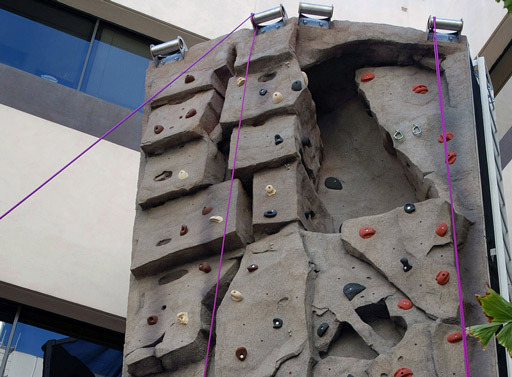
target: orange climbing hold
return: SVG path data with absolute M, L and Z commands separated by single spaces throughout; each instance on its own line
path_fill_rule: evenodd
M 376 232 L 376 231 L 374 228 L 370 227 L 364 227 L 359 230 L 359 234 L 361 238 L 366 239 L 367 239 L 373 236 Z
M 364 82 L 368 82 L 374 79 L 375 77 L 375 75 L 373 73 L 369 72 L 364 74 L 361 77 L 361 81 Z
M 428 90 L 427 86 L 420 84 L 421 85 L 416 85 L 413 87 L 413 91 L 416 93 L 420 94 L 424 94 L 428 92 Z
M 448 152 L 448 162 L 450 165 L 454 163 L 456 160 L 457 155 L 455 151 L 452 151 Z
M 443 222 L 439 224 L 436 229 L 436 234 L 441 237 L 445 236 L 447 232 L 448 228 L 448 227 L 447 223 Z
M 412 302 L 410 300 L 406 299 L 403 299 L 399 301 L 397 307 L 403 310 L 408 310 L 412 308 L 413 306 Z
M 446 141 L 448 141 L 452 140 L 454 136 L 452 132 L 447 132 L 446 135 Z M 443 134 L 440 134 L 439 138 L 438 136 L 438 141 L 439 143 L 443 143 Z
M 443 270 L 439 272 L 436 277 L 436 280 L 439 285 L 444 285 L 448 283 L 450 279 L 450 275 L 448 271 L 444 270 Z
M 409 377 L 413 376 L 413 372 L 410 369 L 406 368 L 400 368 L 394 373 L 394 377 Z
M 455 332 L 453 333 L 448 335 L 447 337 L 447 341 L 450 343 L 456 343 L 461 341 L 462 339 L 462 333 L 460 332 Z

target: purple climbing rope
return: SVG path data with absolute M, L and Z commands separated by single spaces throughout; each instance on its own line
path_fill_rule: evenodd
M 436 17 L 433 17 L 433 25 L 434 29 L 433 36 L 433 42 L 435 57 L 436 70 L 440 111 L 443 135 L 444 148 L 445 152 L 445 162 L 446 166 L 449 192 L 450 202 L 451 208 L 452 228 L 457 279 L 459 300 L 461 323 L 464 351 L 465 368 L 467 377 L 470 377 L 469 359 L 467 343 L 467 338 L 465 328 L 465 321 L 463 305 L 463 300 L 461 283 L 459 262 L 456 232 L 453 198 L 450 171 L 448 159 L 448 150 L 446 136 L 446 132 L 441 82 L 439 57 L 437 40 L 436 25 Z
M 104 134 L 92 144 L 49 178 L 38 187 L 26 196 L 12 207 L 0 217 L 1 220 L 23 203 L 61 173 L 91 149 L 102 140 L 118 128 L 122 124 L 152 100 L 166 89 L 198 63 L 212 51 L 229 37 L 247 21 L 252 17 L 250 15 L 232 31 L 224 37 L 205 53 L 175 78 L 167 84 L 161 89 L 149 98 Z
M 254 45 L 257 30 L 255 27 L 246 67 L 245 77 L 239 122 L 237 134 L 236 146 L 235 147 L 233 165 L 230 183 L 230 187 L 228 199 L 222 243 L 219 264 L 218 273 L 213 306 L 207 349 L 203 377 L 206 377 L 208 365 L 210 348 L 213 328 L 215 316 L 216 306 L 218 295 L 218 290 L 220 281 L 222 262 L 225 244 L 229 214 L 234 178 L 239 142 L 240 132 L 243 114 L 247 83 L 250 61 Z M 254 14 L 252 12 L 250 18 L 252 18 Z

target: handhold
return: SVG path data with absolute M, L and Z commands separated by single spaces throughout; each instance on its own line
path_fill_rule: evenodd
M 186 75 L 185 79 L 185 83 L 190 83 L 194 81 L 195 79 L 196 78 L 192 75 Z
M 280 144 L 284 141 L 282 137 L 278 134 L 277 133 L 274 137 L 275 145 L 279 145 Z
M 184 170 L 180 170 L 178 174 L 178 178 L 181 180 L 183 180 L 187 178 L 188 178 L 188 173 Z
M 448 283 L 450 278 L 449 272 L 445 270 L 443 270 L 439 272 L 438 273 L 436 276 L 436 280 L 439 285 L 444 285 Z
M 243 300 L 243 296 L 242 296 L 241 292 L 240 292 L 236 290 L 232 290 L 230 293 L 231 297 L 234 301 L 239 302 Z
M 401 130 L 395 130 L 395 131 L 393 135 L 394 139 L 398 141 L 401 141 L 404 137 L 404 136 Z
M 452 132 L 446 132 L 446 141 L 448 141 L 452 140 L 454 136 Z M 438 136 L 438 141 L 439 143 L 443 143 L 443 134 L 440 134 L 439 138 Z
M 460 332 L 455 332 L 453 333 L 448 335 L 447 337 L 447 341 L 450 343 L 455 343 L 459 342 L 463 339 L 462 337 L 462 333 Z
M 209 273 L 211 271 L 211 267 L 208 262 L 201 262 L 199 265 L 199 270 L 205 272 L 205 273 Z
M 329 324 L 327 323 L 321 323 L 317 330 L 317 335 L 321 337 L 323 336 L 328 329 L 329 328 Z
M 177 314 L 177 319 L 178 323 L 185 325 L 187 325 L 189 320 L 188 317 L 188 313 L 186 312 L 181 312 Z
M 404 211 L 409 214 L 414 212 L 415 210 L 415 205 L 412 203 L 406 203 L 404 206 Z
M 262 97 L 263 96 L 267 93 L 267 90 L 265 89 L 260 89 L 259 93 Z
M 446 235 L 448 228 L 448 227 L 447 223 L 443 222 L 437 226 L 436 231 L 435 231 L 438 236 L 442 237 Z
M 413 376 L 413 372 L 410 369 L 406 368 L 400 368 L 394 373 L 394 377 L 409 377 Z
M 330 189 L 337 190 L 342 190 L 342 185 L 340 181 L 337 178 L 333 177 L 327 177 L 325 180 L 325 186 Z
M 402 262 L 403 267 L 403 271 L 406 272 L 410 271 L 411 270 L 413 266 L 409 264 L 408 258 L 404 257 L 400 259 L 401 264 Z
M 248 269 L 247 270 L 250 272 L 252 272 L 258 269 L 258 265 L 256 264 L 252 264 L 246 268 Z
M 307 88 L 308 85 L 308 78 L 307 74 L 303 71 L 301 71 L 303 77 L 304 83 Z
M 302 145 L 306 147 L 307 145 L 307 147 L 311 147 L 312 146 L 311 141 L 309 137 L 304 137 L 302 140 Z
M 345 295 L 349 300 L 350 301 L 357 295 L 366 289 L 366 287 L 360 284 L 356 283 L 349 283 L 344 286 L 343 291 Z
M 428 90 L 427 86 L 420 84 L 421 85 L 417 85 L 413 86 L 413 91 L 416 93 L 420 94 L 424 94 L 428 92 Z
M 294 91 L 298 91 L 302 90 L 302 82 L 299 80 L 297 80 L 293 82 L 291 88 Z
M 204 207 L 203 207 L 202 211 L 202 215 L 206 215 L 210 213 L 213 209 L 214 208 L 210 206 L 206 206 Z
M 274 318 L 273 321 L 273 327 L 274 329 L 278 329 L 282 327 L 283 323 L 283 320 L 279 318 Z
M 238 77 L 237 80 L 237 86 L 240 87 L 244 85 L 245 83 L 245 78 L 243 77 Z
M 418 136 L 422 133 L 422 130 L 420 126 L 415 124 L 414 124 L 412 128 L 412 131 L 413 135 Z
M 197 114 L 197 111 L 195 109 L 191 109 L 186 113 L 185 118 L 187 119 L 192 117 Z
M 237 358 L 241 361 L 244 361 L 246 359 L 247 355 L 247 349 L 244 347 L 239 347 L 236 351 L 235 353 Z
M 188 229 L 187 225 L 182 225 L 180 231 L 180 236 L 186 235 L 188 233 Z
M 373 236 L 376 232 L 376 231 L 374 228 L 370 227 L 367 226 L 360 229 L 359 232 L 360 237 L 364 239 L 367 239 Z
M 156 125 L 155 127 L 154 125 L 154 133 L 157 134 L 161 133 L 164 129 L 164 127 L 160 125 Z
M 276 194 L 276 191 L 272 185 L 267 185 L 265 189 L 266 191 L 267 196 L 272 196 Z
M 274 104 L 277 104 L 283 101 L 283 97 L 281 93 L 279 92 L 274 92 L 273 95 L 272 99 Z
M 455 151 L 449 151 L 448 154 L 448 162 L 450 165 L 454 163 L 456 161 L 457 155 Z
M 147 321 L 148 325 L 155 325 L 158 321 L 158 316 L 154 315 L 147 317 Z
M 369 72 L 368 73 L 364 73 L 361 77 L 361 82 L 368 82 L 374 79 L 375 77 L 375 75 L 373 73 Z
M 306 218 L 307 219 L 311 218 L 312 220 L 315 216 L 315 215 L 314 211 L 310 210 L 306 210 L 304 213 L 304 214 Z
M 276 216 L 277 215 L 277 211 L 273 209 L 272 210 L 268 210 L 264 212 L 264 217 L 271 218 Z
M 399 301 L 397 305 L 399 309 L 407 310 L 411 309 L 413 306 L 412 302 L 410 300 L 406 299 L 403 299 Z
M 222 223 L 223 219 L 221 216 L 211 216 L 209 219 L 210 222 L 218 223 Z

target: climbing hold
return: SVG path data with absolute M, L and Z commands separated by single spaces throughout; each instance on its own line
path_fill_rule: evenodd
M 301 72 L 303 77 L 304 83 L 307 88 L 308 85 L 308 78 L 307 74 L 303 71 Z
M 154 133 L 157 134 L 161 133 L 164 129 L 164 127 L 160 125 L 156 125 L 155 127 L 154 125 Z
M 210 222 L 218 223 L 222 223 L 223 219 L 221 216 L 211 216 L 209 219 Z
M 267 90 L 265 89 L 260 89 L 259 93 L 262 97 L 263 96 L 267 93 Z
M 443 222 L 437 226 L 436 231 L 435 231 L 438 236 L 442 237 L 446 235 L 448 228 L 448 227 L 447 223 Z
M 306 210 L 304 213 L 304 214 L 306 218 L 307 219 L 311 218 L 312 220 L 315 216 L 315 215 L 314 211 L 310 210 Z
M 342 227 L 343 223 L 341 223 L 339 227 L 339 233 L 343 232 L 342 231 Z
M 336 190 L 340 190 L 342 189 L 342 185 L 340 181 L 337 178 L 333 177 L 327 177 L 325 180 L 325 186 L 330 189 Z
M 282 137 L 278 134 L 277 133 L 274 137 L 275 145 L 279 145 L 280 144 L 284 141 Z
M 414 212 L 415 210 L 415 205 L 412 203 L 406 203 L 404 206 L 404 211 L 409 214 Z
M 272 196 L 276 194 L 276 191 L 272 185 L 267 185 L 265 189 L 266 191 L 267 196 Z
M 252 264 L 246 268 L 248 269 L 247 270 L 250 272 L 252 272 L 258 269 L 258 265 L 256 264 Z
M 311 141 L 309 137 L 304 137 L 302 140 L 302 145 L 305 146 L 310 147 L 312 146 Z
M 278 104 L 278 103 L 282 102 L 283 98 L 282 94 L 278 92 L 274 92 L 276 93 L 273 93 L 273 95 L 272 99 L 274 104 Z
M 187 119 L 192 117 L 197 114 L 197 111 L 195 109 L 191 109 L 186 113 L 185 118 Z
M 408 258 L 404 257 L 400 259 L 401 264 L 402 262 L 403 267 L 403 271 L 406 272 L 410 271 L 411 270 L 413 266 L 409 264 Z
M 189 320 L 188 317 L 188 313 L 186 312 L 181 312 L 177 314 L 177 319 L 178 323 L 185 325 L 187 325 Z
M 348 374 L 347 377 L 355 377 L 351 374 Z
M 410 369 L 406 368 L 400 368 L 394 373 L 394 377 L 409 377 L 413 376 L 413 372 Z
M 448 152 L 448 162 L 450 165 L 452 164 L 456 161 L 457 155 L 455 151 L 452 151 Z
M 277 215 L 277 211 L 273 209 L 272 210 L 268 210 L 264 212 L 264 217 L 271 218 L 276 216 Z
M 211 267 L 208 262 L 201 262 L 199 265 L 199 270 L 205 272 L 205 273 L 209 273 L 211 271 Z
M 393 135 L 394 139 L 398 140 L 396 141 L 401 141 L 404 137 L 404 136 L 401 130 L 395 130 L 394 134 Z
M 456 343 L 461 341 L 462 339 L 462 333 L 460 332 L 455 332 L 453 333 L 448 335 L 447 337 L 447 341 L 450 343 Z
M 317 330 L 317 335 L 321 337 L 323 336 L 328 329 L 329 328 L 329 324 L 327 323 L 321 323 Z
M 188 173 L 184 170 L 180 170 L 178 174 L 178 178 L 181 180 L 183 180 L 187 178 L 188 178 Z
M 369 72 L 368 73 L 364 73 L 361 77 L 361 82 L 368 82 L 374 79 L 375 77 L 375 75 L 373 73 Z
M 438 273 L 436 276 L 436 280 L 439 285 L 444 285 L 448 283 L 450 278 L 449 272 L 445 270 L 443 270 L 439 272 Z
M 211 206 L 207 206 L 203 207 L 202 211 L 202 215 L 206 215 L 210 213 L 213 209 Z
M 231 297 L 234 301 L 239 302 L 243 300 L 243 296 L 242 296 L 241 292 L 240 292 L 236 290 L 233 290 L 230 292 L 231 296 Z
M 274 329 L 278 329 L 282 327 L 283 323 L 283 320 L 279 318 L 274 318 L 273 321 L 273 327 Z
M 186 75 L 185 79 L 185 83 L 190 83 L 194 81 L 195 79 L 196 78 L 192 75 Z
M 241 361 L 244 361 L 246 359 L 247 355 L 247 349 L 244 347 L 239 347 L 236 351 L 235 353 L 237 358 Z
M 424 85 L 420 84 L 421 85 L 417 85 L 413 86 L 413 91 L 416 93 L 420 94 L 424 94 L 428 92 L 428 88 Z
M 147 317 L 147 321 L 148 325 L 155 325 L 158 321 L 158 316 L 154 315 Z
M 294 91 L 298 91 L 302 90 L 302 82 L 299 80 L 297 80 L 293 82 L 291 88 Z
M 410 300 L 406 299 L 403 299 L 399 301 L 397 305 L 399 309 L 407 310 L 411 309 L 413 306 L 412 302 Z
M 238 77 L 237 80 L 237 86 L 240 87 L 244 85 L 245 83 L 245 78 L 243 77 Z
M 356 283 L 349 283 L 344 286 L 343 291 L 345 295 L 349 300 L 350 301 L 357 295 L 366 289 L 366 287 L 360 284 Z
M 452 132 L 446 132 L 446 141 L 448 141 L 452 140 L 454 136 Z M 443 134 L 440 134 L 439 138 L 438 136 L 438 141 L 439 143 L 443 143 Z
M 412 131 L 413 135 L 418 136 L 422 133 L 422 130 L 420 126 L 415 124 L 414 124 L 412 128 Z
M 364 227 L 359 230 L 359 234 L 361 238 L 366 239 L 367 239 L 373 236 L 376 232 L 376 231 L 374 228 L 370 227 Z
M 188 229 L 187 225 L 182 225 L 180 231 L 180 236 L 186 235 L 188 233 Z

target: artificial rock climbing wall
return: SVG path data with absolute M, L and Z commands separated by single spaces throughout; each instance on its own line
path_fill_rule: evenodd
M 284 27 L 257 36 L 251 58 L 228 225 L 225 221 L 246 67 L 253 30 L 238 31 L 145 107 L 137 213 L 135 224 L 125 350 L 125 376 L 202 377 L 209 331 L 213 332 L 208 377 L 350 376 L 354 377 L 465 376 L 453 242 L 432 42 L 420 31 L 384 25 L 334 22 L 329 30 L 297 25 L 297 19 L 288 19 Z M 465 38 L 458 43 L 441 43 L 442 77 L 455 205 L 455 214 L 467 324 L 484 322 L 472 296 L 482 291 L 488 278 L 468 49 Z M 151 96 L 218 41 L 214 40 L 192 47 L 183 61 L 148 67 L 145 95 Z M 472 375 L 496 376 L 493 347 L 484 352 L 469 338 Z M 227 232 L 214 328 L 210 328 L 224 226 Z

